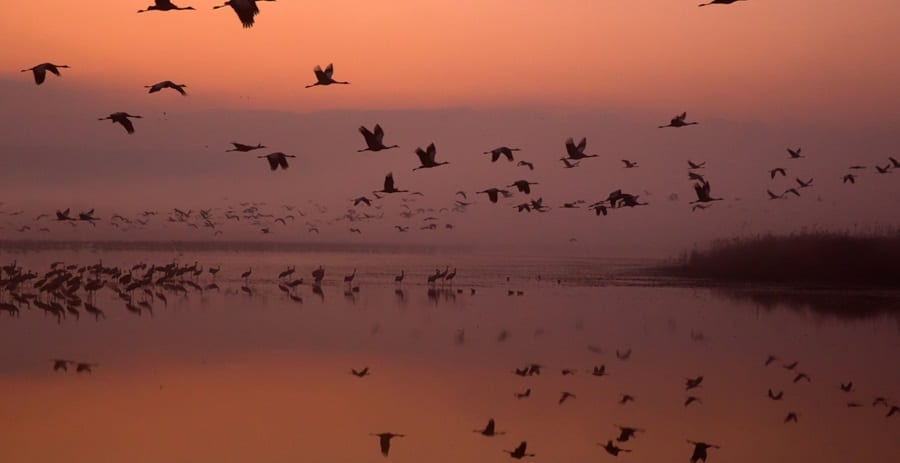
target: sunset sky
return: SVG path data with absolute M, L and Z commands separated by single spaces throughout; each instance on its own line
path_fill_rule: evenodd
M 900 4 L 894 1 L 749 1 L 697 9 L 698 0 L 592 1 L 395 1 L 382 5 L 357 0 L 261 2 L 256 27 L 244 30 L 230 8 L 212 10 L 213 1 L 177 1 L 198 10 L 138 13 L 150 0 L 82 2 L 48 0 L 17 4 L 17 15 L 3 15 L 0 23 L 12 45 L 0 57 L 0 168 L 0 188 L 6 208 L 48 212 L 64 198 L 75 207 L 120 208 L 169 207 L 187 197 L 202 201 L 238 196 L 273 201 L 291 195 L 344 206 L 343 201 L 378 188 L 385 172 L 395 170 L 399 183 L 450 197 L 457 189 L 478 190 L 524 178 L 540 181 L 547 200 L 600 199 L 615 188 L 654 192 L 657 208 L 641 210 L 637 227 L 657 228 L 684 218 L 693 195 L 684 164 L 687 158 L 710 161 L 709 174 L 719 194 L 745 202 L 724 204 L 707 231 L 712 235 L 726 218 L 732 231 L 761 220 L 760 230 L 809 226 L 897 225 L 882 216 L 884 207 L 898 207 L 898 174 L 876 177 L 871 171 L 849 200 L 840 179 L 850 164 L 885 165 L 888 156 L 898 157 L 900 110 Z M 789 164 L 788 182 L 796 175 L 817 176 L 820 208 L 779 203 L 788 211 L 783 218 L 766 209 L 765 189 L 785 186 L 768 183 L 767 170 L 788 163 L 784 148 L 801 145 L 809 155 L 800 171 Z M 299 155 L 288 172 L 269 173 L 263 161 L 221 153 L 233 139 Z M 491 164 L 478 153 L 502 144 L 523 147 L 520 159 L 541 160 L 544 168 L 531 173 L 507 165 Z M 564 171 L 558 161 L 565 138 L 588 136 L 588 151 L 602 155 L 574 172 Z M 399 150 L 357 156 L 363 142 L 355 127 L 384 124 L 388 142 L 402 145 Z M 433 141 L 449 165 L 431 172 L 408 172 L 418 164 L 411 150 Z M 21 70 L 46 61 L 73 66 L 39 87 Z M 334 62 L 336 78 L 352 85 L 303 89 L 315 80 L 311 68 Z M 143 115 L 133 136 L 97 118 L 116 111 Z M 701 126 L 659 132 L 655 128 L 683 110 Z M 147 96 L 145 86 L 163 80 L 188 84 L 186 99 L 169 90 Z M 475 215 L 486 224 L 472 233 L 501 229 L 509 214 L 492 226 L 486 201 Z M 622 172 L 620 158 L 639 160 L 638 172 Z M 678 191 L 678 210 L 662 199 Z M 726 207 L 751 207 L 742 214 L 725 214 Z

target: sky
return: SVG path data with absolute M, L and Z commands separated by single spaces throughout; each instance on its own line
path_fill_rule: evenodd
M 900 113 L 900 5 L 893 1 L 749 1 L 697 9 L 697 0 L 593 1 L 392 1 L 388 7 L 361 1 L 305 2 L 262 2 L 255 27 L 244 30 L 230 8 L 212 10 L 212 1 L 176 2 L 197 10 L 135 14 L 150 1 L 97 1 L 87 11 L 82 3 L 50 0 L 17 5 L 17 14 L 0 17 L 0 26 L 16 44 L 0 54 L 0 211 L 26 210 L 31 216 L 61 208 L 96 208 L 101 216 L 149 208 L 214 207 L 241 200 L 302 204 L 311 200 L 340 212 L 351 199 L 379 187 L 385 172 L 394 171 L 400 186 L 424 192 L 418 206 L 439 208 L 452 204 L 454 191 L 475 191 L 525 178 L 540 183 L 535 194 L 554 206 L 577 199 L 600 200 L 617 187 L 639 195 L 652 205 L 596 219 L 583 210 L 519 215 L 512 208 L 523 196 L 493 206 L 482 199 L 466 213 L 453 217 L 454 231 L 397 235 L 391 228 L 402 205 L 396 197 L 384 202 L 385 223 L 367 226 L 363 239 L 538 244 L 576 241 L 598 252 L 670 254 L 694 244 L 739 233 L 896 226 L 900 173 L 877 175 L 872 168 L 898 156 Z M 713 192 L 727 199 L 710 210 L 692 214 L 687 202 L 694 199 L 685 160 L 706 161 Z M 97 239 L 121 236 L 114 229 L 56 229 L 48 236 L 14 232 L 20 222 L 0 216 L 0 239 Z M 230 141 L 266 144 L 270 149 L 297 155 L 288 171 L 273 172 L 250 154 L 223 153 Z M 355 153 L 365 145 L 355 128 L 378 122 L 386 128 L 386 141 L 402 148 L 378 153 Z M 588 152 L 601 155 L 570 171 L 561 167 L 564 139 L 588 137 Z M 491 164 L 479 153 L 500 145 L 521 147 L 518 157 L 537 164 L 533 173 L 506 163 Z M 816 177 L 816 186 L 799 198 L 770 203 L 765 192 L 795 186 L 793 176 Z M 432 142 L 438 146 L 438 159 L 451 162 L 437 169 L 411 172 L 418 163 L 411 150 Z M 38 87 L 22 70 L 46 61 L 72 66 Z M 99 118 L 116 110 L 143 115 L 133 136 Z M 304 89 L 314 81 L 313 66 L 335 64 L 335 78 L 352 84 Z M 168 90 L 148 96 L 144 87 L 163 80 L 188 84 L 186 98 Z M 701 124 L 681 129 L 656 129 L 682 110 Z M 868 165 L 855 187 L 839 182 L 850 164 Z M 148 237 L 197 238 L 191 231 L 164 229 Z M 326 239 L 360 241 L 337 224 Z M 807 159 L 789 161 L 784 148 L 802 146 Z M 293 232 L 263 237 L 277 240 L 312 239 Z M 768 179 L 768 169 L 787 167 L 787 179 Z M 640 168 L 623 170 L 620 159 L 636 159 Z M 230 237 L 262 239 L 254 229 Z

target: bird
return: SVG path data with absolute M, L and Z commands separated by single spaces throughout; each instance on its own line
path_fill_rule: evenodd
M 687 161 L 690 169 L 701 169 L 705 167 L 706 163 L 707 162 L 702 162 L 696 163 L 690 160 Z
M 512 195 L 508 190 L 502 189 L 492 188 L 481 191 L 475 193 L 478 194 L 487 194 L 489 199 L 491 203 L 496 203 L 501 195 L 505 198 L 511 197 Z
M 569 160 L 565 158 L 564 158 L 559 159 L 563 162 L 565 168 L 571 169 L 572 168 L 578 167 L 580 163 L 578 162 L 570 162 Z
M 317 65 L 314 69 L 314 73 L 318 81 L 305 87 L 308 88 L 316 86 L 325 86 L 333 84 L 349 84 L 349 82 L 343 81 L 337 81 L 333 79 L 333 64 L 329 64 L 324 71 Z
M 705 177 L 703 177 L 703 175 L 695 173 L 696 172 L 690 171 L 688 173 L 688 179 L 691 180 L 701 181 L 701 182 L 705 181 Z
M 528 398 L 529 397 L 531 393 L 531 389 L 529 388 L 524 391 L 524 392 L 514 394 L 516 395 L 514 396 L 518 399 Z
M 900 161 L 899 161 L 893 157 L 889 157 L 889 159 L 893 168 L 900 168 Z
M 350 284 L 351 284 L 354 279 L 356 275 L 356 269 L 354 268 L 353 272 L 350 274 L 344 276 L 344 282 Z
M 529 195 L 531 191 L 530 186 L 532 185 L 536 185 L 539 183 L 531 182 L 524 180 L 520 180 L 513 182 L 513 184 L 507 185 L 507 187 L 516 187 L 518 191 Z
M 67 365 L 77 363 L 71 360 L 57 359 L 53 359 L 53 370 L 56 371 L 60 370 L 67 371 Z
M 287 159 L 288 157 L 293 158 L 297 157 L 294 155 L 290 155 L 280 152 L 274 152 L 267 155 L 259 156 L 257 158 L 266 158 L 269 164 L 272 171 L 277 170 L 280 166 L 282 170 L 287 169 L 289 166 Z
M 694 183 L 694 189 L 698 199 L 689 204 L 702 203 L 716 201 L 724 199 L 711 197 L 710 190 L 711 192 L 711 187 L 709 181 L 704 180 L 699 183 Z
M 712 448 L 719 449 L 719 446 L 702 442 L 687 440 L 688 444 L 694 445 L 694 449 L 691 457 L 690 458 L 691 463 L 695 463 L 702 460 L 704 463 L 708 457 L 707 453 L 708 449 Z
M 362 203 L 366 205 L 367 206 L 371 206 L 371 200 L 364 196 L 360 196 L 362 197 L 358 197 L 351 200 L 352 201 L 354 206 L 357 206 Z
M 782 176 L 786 176 L 786 172 L 784 168 L 779 167 L 769 170 L 771 180 L 775 178 L 777 174 L 781 174 Z
M 783 397 L 783 391 L 779 391 L 776 395 L 772 390 L 773 389 L 769 389 L 768 392 L 768 397 L 772 400 L 773 400 L 777 401 L 782 399 Z
M 522 151 L 518 148 L 513 148 L 502 146 L 493 149 L 489 151 L 484 152 L 481 154 L 491 154 L 491 161 L 495 162 L 499 159 L 501 155 L 505 156 L 508 161 L 510 162 L 514 161 L 513 151 Z M 521 165 L 522 161 L 517 165 Z
M 795 376 L 793 382 L 796 383 L 804 379 L 808 382 L 812 382 L 811 381 L 810 377 L 806 374 L 804 373 L 800 373 Z
M 683 405 L 685 407 L 689 406 L 690 404 L 695 402 L 699 403 L 703 403 L 701 399 L 695 396 L 688 396 L 684 402 Z
M 796 150 L 787 147 L 787 151 L 791 159 L 797 159 L 805 157 L 800 154 L 802 150 L 799 146 Z
M 766 360 L 764 364 L 766 366 L 767 366 L 779 359 L 777 357 L 773 355 L 769 355 Z
M 634 168 L 638 167 L 638 163 L 634 161 L 632 161 L 625 159 L 620 160 L 624 163 L 624 168 Z
M 109 114 L 111 115 L 102 118 L 98 118 L 99 121 L 106 120 L 110 120 L 114 123 L 118 123 L 122 125 L 125 129 L 128 134 L 133 134 L 135 131 L 133 124 L 129 118 L 142 118 L 142 116 L 136 115 L 131 115 L 125 112 L 116 112 Z
M 732 4 L 738 1 L 745 1 L 743 0 L 711 0 L 710 2 L 703 4 L 699 4 L 698 6 L 700 7 L 717 4 L 726 5 Z
M 235 147 L 225 152 L 248 152 L 253 150 L 266 148 L 267 147 L 261 144 L 257 144 L 256 146 L 248 145 L 243 144 L 235 142 L 230 143 Z
M 558 402 L 560 405 L 565 402 L 568 398 L 578 398 L 573 394 L 565 391 L 561 393 L 561 396 Z
M 365 126 L 360 126 L 359 131 L 364 137 L 367 147 L 363 149 L 357 150 L 357 152 L 370 151 L 375 152 L 388 149 L 397 148 L 400 146 L 396 145 L 385 146 L 383 142 L 384 132 L 380 124 L 376 124 L 373 129 L 373 131 L 369 131 Z
M 637 432 L 644 432 L 643 429 L 624 426 L 618 425 L 614 425 L 620 429 L 620 435 L 615 439 L 619 442 L 626 442 L 631 439 L 635 437 Z
M 504 452 L 509 453 L 511 457 L 517 459 L 521 459 L 525 457 L 533 457 L 537 455 L 530 453 L 526 453 L 527 445 L 527 441 L 522 441 L 513 451 L 507 450 L 503 450 Z
M 394 279 L 395 283 L 402 283 L 405 277 L 405 270 L 401 269 L 401 270 L 400 274 L 395 276 Z
M 277 1 L 275 0 L 227 0 L 222 5 L 214 6 L 213 9 L 218 9 L 226 6 L 230 6 L 236 14 L 241 22 L 244 28 L 252 28 L 255 22 L 255 17 L 260 12 L 256 3 L 259 1 Z
M 813 178 L 811 178 L 807 181 L 803 181 L 799 178 L 795 178 L 796 183 L 798 184 L 800 188 L 806 188 L 811 187 L 813 182 Z
M 840 385 L 840 389 L 844 392 L 848 393 L 852 391 L 853 389 L 853 382 L 851 381 L 846 384 L 842 383 Z
M 59 68 L 68 68 L 71 66 L 65 65 L 58 65 L 47 62 L 35 66 L 31 68 L 21 70 L 21 72 L 25 72 L 32 71 L 36 85 L 40 85 L 46 80 L 46 72 L 49 71 L 57 76 L 60 76 Z
M 596 154 L 590 155 L 584 153 L 586 146 L 586 139 L 584 136 L 576 146 L 572 138 L 568 138 L 565 142 L 566 149 L 568 157 L 563 159 L 579 160 L 590 157 L 599 157 Z
M 702 375 L 695 378 L 687 378 L 686 381 L 686 390 L 690 390 L 699 387 L 702 382 L 704 378 Z
M 517 166 L 524 166 L 529 168 L 529 170 L 534 170 L 534 166 L 533 163 L 522 160 L 520 160 L 519 162 L 518 160 Z
M 157 83 L 150 86 L 144 86 L 150 89 L 148 93 L 155 93 L 165 88 L 170 88 L 175 90 L 185 97 L 187 95 L 184 89 L 188 85 L 184 84 L 176 84 L 170 80 L 166 80 Z
M 352 369 L 351 370 L 351 374 L 359 378 L 362 378 L 369 375 L 369 367 L 366 367 L 360 370 Z
M 599 377 L 606 376 L 607 374 L 605 365 L 598 366 L 600 367 L 595 366 L 592 371 L 592 375 L 595 376 Z
M 794 412 L 789 412 L 785 418 L 783 423 L 794 422 L 798 422 L 798 415 Z
M 842 177 L 843 183 L 848 183 L 855 184 L 856 175 L 852 174 L 847 174 Z
M 405 437 L 405 434 L 398 434 L 387 432 L 389 433 L 371 433 L 370 435 L 379 437 L 380 449 L 383 456 L 388 456 L 390 448 L 390 442 L 392 438 L 399 437 Z
M 628 403 L 629 402 L 634 402 L 635 398 L 632 396 L 628 394 L 622 394 L 622 395 L 619 401 L 619 404 L 623 405 Z
M 480 430 L 473 430 L 473 432 L 479 433 L 485 436 L 490 437 L 498 435 L 503 435 L 506 433 L 502 431 L 495 431 L 495 420 L 491 417 L 484 429 Z
M 416 148 L 415 152 L 419 159 L 421 165 L 413 169 L 413 171 L 426 168 L 432 168 L 447 164 L 450 162 L 435 162 L 436 148 L 433 142 L 424 150 L 421 148 Z
M 378 193 L 396 193 L 407 192 L 410 190 L 401 190 L 396 188 L 395 185 L 393 175 L 392 173 L 388 173 L 385 177 L 384 182 L 383 189 L 373 191 L 373 194 Z
M 98 366 L 97 364 L 82 362 L 78 362 L 76 365 L 76 372 L 79 373 L 85 372 L 86 373 L 92 373 L 92 368 Z
M 622 352 L 620 352 L 617 348 L 616 351 L 616 355 L 619 359 L 624 361 L 629 359 L 631 355 L 632 351 L 630 348 Z
M 897 405 L 893 405 L 889 410 L 885 416 L 886 417 L 890 417 L 896 414 L 900 413 L 900 409 Z
M 147 7 L 143 10 L 138 10 L 137 13 L 139 13 L 156 10 L 157 11 L 184 10 L 194 10 L 194 8 L 190 6 L 186 7 L 179 7 L 175 5 L 169 0 L 154 0 L 155 4 Z
M 662 128 L 673 127 L 678 128 L 691 125 L 697 125 L 699 122 L 685 122 L 687 114 L 688 113 L 684 112 L 682 114 L 674 116 L 670 121 L 671 122 L 667 125 L 658 126 L 658 128 Z
M 246 281 L 252 274 L 252 268 L 251 268 L 247 271 L 242 273 L 241 278 Z
M 789 370 L 794 370 L 797 366 L 800 363 L 797 361 L 795 361 L 790 364 L 784 364 L 782 365 L 784 369 Z
M 779 195 L 774 193 L 770 190 L 767 189 L 766 191 L 770 200 L 773 200 L 784 199 L 784 195 L 783 193 Z
M 875 167 L 876 171 L 880 174 L 885 174 L 890 172 L 890 165 L 886 165 L 885 167 L 880 167 L 882 166 L 875 165 Z
M 624 449 L 620 448 L 613 444 L 612 440 L 610 440 L 605 444 L 597 444 L 603 446 L 604 450 L 611 455 L 616 456 L 621 452 L 630 452 L 633 450 Z

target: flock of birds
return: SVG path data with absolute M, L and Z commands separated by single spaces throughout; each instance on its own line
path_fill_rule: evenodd
M 140 263 L 127 268 L 103 265 L 102 261 L 92 265 L 67 264 L 61 261 L 54 262 L 43 272 L 24 269 L 15 261 L 0 268 L 0 312 L 18 318 L 23 310 L 39 309 L 60 323 L 64 320 L 80 320 L 82 309 L 99 322 L 106 319 L 106 311 L 98 307 L 98 298 L 102 294 L 121 301 L 127 313 L 137 316 L 154 313 L 154 306 L 161 303 L 168 307 L 170 298 L 187 298 L 191 294 L 222 290 L 218 283 L 222 269 L 220 265 L 204 266 L 197 262 L 189 265 L 172 262 L 161 264 Z M 309 273 L 310 281 L 298 276 L 296 266 L 290 266 L 268 279 L 290 300 L 302 303 L 303 299 L 296 290 L 305 284 L 324 299 L 322 288 L 326 280 L 326 269 L 320 265 Z M 635 451 L 632 446 L 622 447 L 647 431 L 643 428 L 616 424 L 617 435 L 597 444 L 612 457 Z M 883 407 L 887 418 L 900 414 L 900 407 L 885 397 L 875 397 L 869 406 L 857 399 L 854 383 L 849 381 L 836 386 L 848 399 L 845 403 L 848 408 Z M 788 384 L 812 383 L 811 375 L 800 370 L 798 361 L 783 363 L 778 356 L 769 355 L 761 365 L 764 369 L 779 364 L 788 374 Z M 703 374 L 684 379 L 684 407 L 703 405 L 702 397 L 698 393 L 708 381 Z M 430 297 L 448 284 L 451 289 L 458 270 L 448 267 L 443 270 L 437 269 L 425 279 Z M 67 372 L 72 365 L 77 373 L 91 373 L 96 363 L 57 358 L 51 359 L 53 370 Z M 249 297 L 259 293 L 252 282 L 254 277 L 253 268 L 242 272 L 239 279 L 224 279 L 225 282 L 240 282 L 240 291 L 225 290 L 225 294 L 244 294 Z M 693 447 L 690 462 L 706 461 L 709 449 L 720 449 L 719 445 L 702 441 L 686 440 Z M 511 370 L 516 376 L 528 379 L 544 374 L 550 367 L 535 362 Z M 401 433 L 384 432 L 371 434 L 379 439 L 379 448 L 384 457 L 389 455 L 392 439 L 407 436 Z M 529 451 L 528 441 L 521 441 L 515 448 L 502 450 L 515 459 L 537 456 Z M 491 417 L 484 428 L 473 430 L 486 437 L 502 436 L 509 432 L 497 430 L 495 420 Z M 340 280 L 346 286 L 348 295 L 358 292 L 357 273 L 355 269 Z M 589 366 L 586 374 L 598 379 L 611 376 L 607 364 Z M 350 369 L 350 375 L 360 379 L 370 376 L 374 371 L 368 366 Z M 781 403 L 785 400 L 785 391 L 768 388 L 767 396 L 770 401 Z M 574 392 L 561 391 L 557 402 L 560 406 L 579 398 Z M 626 362 L 632 358 L 632 349 L 615 349 L 616 360 Z M 630 393 L 621 393 L 617 400 L 618 405 L 625 406 L 638 400 Z M 799 422 L 801 414 L 788 409 L 783 422 L 787 424 Z M 513 394 L 517 400 L 530 399 L 533 395 L 531 387 Z M 561 376 L 570 377 L 579 374 L 579 368 L 558 368 Z M 393 280 L 399 293 L 407 273 L 402 270 Z M 691 338 L 697 342 L 706 341 L 702 333 L 691 330 Z M 497 338 L 498 343 L 506 340 L 510 334 L 504 330 Z M 596 353 L 604 353 L 602 348 L 590 344 L 587 349 Z M 460 330 L 456 336 L 456 343 L 464 343 L 464 331 Z M 522 292 L 509 290 L 510 295 Z

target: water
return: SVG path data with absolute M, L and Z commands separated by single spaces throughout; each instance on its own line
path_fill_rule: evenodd
M 128 251 L 82 252 L 58 250 L 1 255 L 3 261 L 42 271 L 53 261 L 129 266 L 140 261 L 164 264 L 175 258 L 184 264 L 222 265 L 217 280 L 223 291 L 168 295 L 168 305 L 154 300 L 153 316 L 130 314 L 114 293 L 101 290 L 95 304 L 107 313 L 99 322 L 82 310 L 81 319 L 47 317 L 37 309 L 22 309 L 21 318 L 0 317 L 0 462 L 98 461 L 337 462 L 383 461 L 374 432 L 405 433 L 393 441 L 389 461 L 476 462 L 510 461 L 507 451 L 526 439 L 535 461 L 596 461 L 613 458 L 596 445 L 618 436 L 617 424 L 644 428 L 634 441 L 617 444 L 634 452 L 618 456 L 628 461 L 688 461 L 692 448 L 685 439 L 706 441 L 722 447 L 710 450 L 709 462 L 810 461 L 897 461 L 900 454 L 900 414 L 886 419 L 888 408 L 871 406 L 876 395 L 900 402 L 900 318 L 892 295 L 827 295 L 826 301 L 866 301 L 866 306 L 841 312 L 815 298 L 767 293 L 670 286 L 619 276 L 637 263 L 585 259 L 394 252 L 305 252 L 301 253 Z M 297 277 L 306 278 L 321 263 L 327 270 L 322 298 L 305 283 L 296 290 L 303 304 L 288 299 L 275 284 L 275 276 L 289 264 L 297 264 Z M 448 265 L 459 268 L 454 284 L 430 292 L 424 277 Z M 53 357 L 97 363 L 92 374 L 52 371 Z M 541 376 L 518 377 L 512 371 L 533 362 L 544 366 Z M 490 417 L 505 434 L 488 438 L 471 431 L 483 428 Z M 241 273 L 252 267 L 252 297 L 239 291 Z M 342 278 L 356 267 L 358 292 L 349 291 Z M 704 375 L 700 388 L 685 392 L 685 378 Z M 768 400 L 767 389 L 784 390 L 783 401 Z M 366 365 L 372 374 L 360 380 L 349 373 Z M 401 290 L 392 280 L 402 267 L 407 273 Z M 591 368 L 605 364 L 608 376 L 592 377 Z M 682 406 L 687 395 L 699 396 L 703 403 Z M 854 392 L 841 392 L 838 384 L 853 380 Z M 617 402 L 625 392 L 637 400 L 624 406 Z M 799 423 L 783 423 L 788 412 L 798 413 Z M 792 382 L 798 372 L 807 373 L 813 381 Z M 782 359 L 767 367 L 762 365 L 770 353 Z M 631 358 L 620 361 L 615 352 L 631 349 Z M 563 390 L 577 396 L 558 405 Z M 563 368 L 578 369 L 574 376 L 562 376 Z M 798 360 L 795 372 L 780 366 Z M 514 395 L 532 389 L 526 400 Z M 847 408 L 851 400 L 863 407 Z

